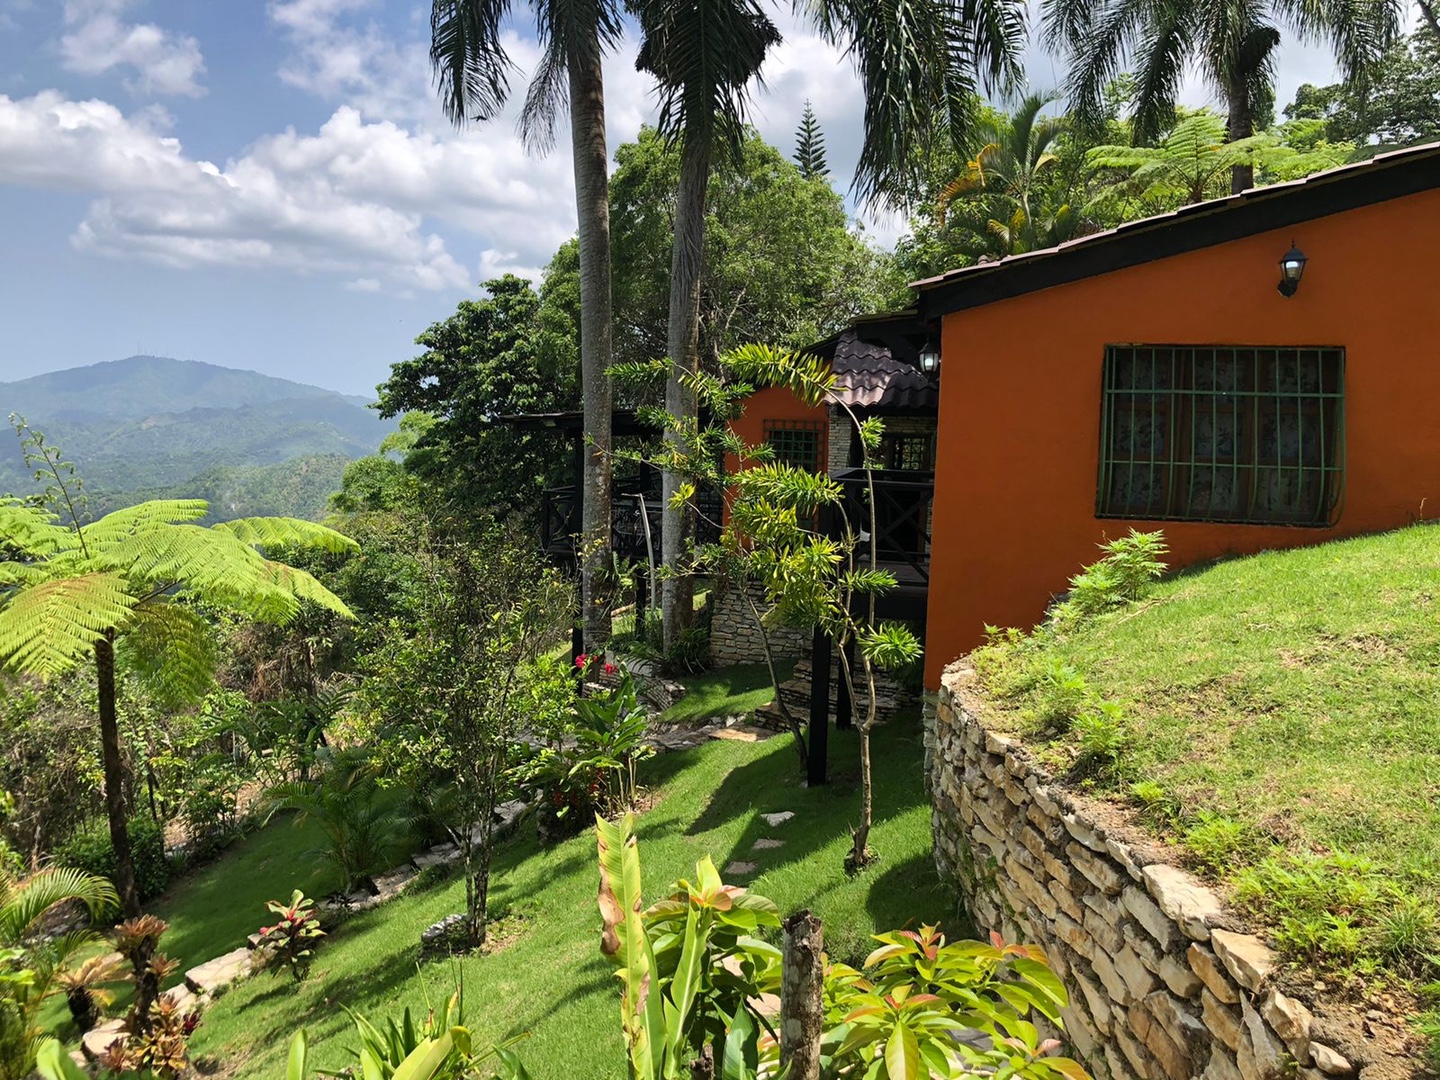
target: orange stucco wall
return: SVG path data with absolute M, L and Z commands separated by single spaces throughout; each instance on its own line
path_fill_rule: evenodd
M 768 387 L 758 391 L 747 400 L 743 414 L 730 424 L 731 430 L 749 446 L 757 446 L 765 442 L 765 425 L 767 421 L 801 421 L 821 424 L 819 447 L 819 459 L 823 469 L 828 453 L 828 427 L 826 410 L 822 407 L 808 407 L 786 387 Z M 727 469 L 734 469 L 737 463 L 732 459 L 727 462 Z
M 1171 565 L 1395 527 L 1440 512 L 1440 276 L 1440 191 L 1430 191 L 956 313 L 943 318 L 943 378 L 927 635 L 926 684 L 936 688 L 944 666 L 982 641 L 984 624 L 1031 627 L 1071 575 L 1097 557 L 1096 544 L 1129 530 L 1163 528 L 1172 550 Z M 1095 517 L 1104 347 L 1109 343 L 1344 346 L 1346 494 L 1334 529 L 1132 521 Z M 1286 300 L 1276 290 L 1279 258 L 1293 239 L 1310 258 L 1298 295 Z

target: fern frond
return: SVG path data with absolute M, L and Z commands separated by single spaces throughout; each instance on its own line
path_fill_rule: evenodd
M 358 551 L 358 545 L 354 540 L 335 530 L 313 522 L 287 517 L 254 517 L 233 520 L 213 525 L 212 531 L 229 533 L 249 546 L 263 548 L 304 546 L 318 548 L 334 553 Z
M 0 611 L 0 665 L 47 679 L 70 669 L 87 658 L 104 631 L 120 629 L 129 621 L 137 599 L 128 591 L 125 580 L 120 574 L 101 572 L 47 581 L 17 592 Z
M 265 567 L 275 585 L 297 599 L 314 603 L 347 619 L 354 619 L 354 614 L 342 600 L 306 571 L 278 562 L 267 562 Z
M 78 541 L 74 531 L 61 525 L 53 515 L 43 509 L 8 500 L 0 502 L 0 542 L 27 557 L 45 556 L 78 548 Z
M 214 594 L 222 600 L 255 584 L 265 584 L 265 560 L 252 547 L 225 533 L 193 525 L 165 525 L 134 533 L 95 552 L 94 560 L 100 568 L 122 573 L 139 585 L 159 586 L 174 583 L 202 595 Z
M 13 588 L 35 585 L 57 576 L 48 562 L 32 563 L 10 562 L 0 562 L 0 592 Z
M 93 549 L 104 545 L 115 544 L 134 534 L 167 525 L 190 523 L 204 518 L 208 512 L 208 502 L 197 499 L 153 500 L 112 512 L 94 523 L 82 527 L 81 532 L 87 545 Z
M 117 662 L 139 678 L 160 704 L 179 708 L 200 702 L 213 686 L 218 656 L 210 624 L 189 608 L 166 601 L 151 601 L 136 609 L 134 623 L 118 642 Z

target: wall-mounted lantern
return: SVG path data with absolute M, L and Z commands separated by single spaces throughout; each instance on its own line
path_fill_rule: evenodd
M 927 374 L 933 374 L 937 372 L 940 366 L 941 354 L 939 348 L 934 344 L 933 339 L 928 338 L 919 353 L 919 362 L 921 370 Z
M 1277 287 L 1279 292 L 1287 298 L 1293 296 L 1298 290 L 1308 258 L 1292 241 L 1292 246 L 1280 259 L 1281 278 Z

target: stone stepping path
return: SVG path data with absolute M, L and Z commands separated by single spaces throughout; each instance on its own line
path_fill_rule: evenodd
M 254 968 L 254 959 L 249 948 L 243 946 L 189 970 L 185 975 L 185 984 L 196 994 L 204 995 L 211 994 L 220 987 L 224 987 L 249 974 Z
M 725 872 L 726 877 L 740 877 L 753 875 L 758 869 L 758 865 L 752 862 L 738 861 L 734 861 L 726 865 Z
M 761 817 L 770 827 L 777 827 L 786 823 L 795 817 L 794 813 L 787 811 L 762 814 Z
M 126 1038 L 123 1019 L 112 1019 L 96 1026 L 82 1036 L 81 1051 L 84 1057 L 91 1061 L 97 1060 L 103 1056 L 114 1042 Z
M 752 846 L 752 849 L 757 851 L 774 850 L 784 847 L 785 843 L 783 840 L 768 838 L 758 838 Z

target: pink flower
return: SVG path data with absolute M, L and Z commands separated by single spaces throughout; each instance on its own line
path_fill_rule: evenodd
M 612 663 L 607 662 L 603 666 L 603 671 L 605 675 L 613 675 L 616 671 L 616 666 Z

